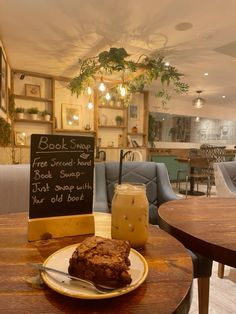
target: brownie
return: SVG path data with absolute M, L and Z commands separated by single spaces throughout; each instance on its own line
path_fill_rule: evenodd
M 130 243 L 127 241 L 110 239 L 97 236 L 87 237 L 83 242 L 81 242 L 73 253 L 69 261 L 69 266 L 68 271 L 70 275 L 85 279 L 90 280 L 96 283 L 117 288 L 125 286 L 131 283 L 132 280 L 130 274 L 128 273 L 130 262 L 128 257 L 130 252 Z

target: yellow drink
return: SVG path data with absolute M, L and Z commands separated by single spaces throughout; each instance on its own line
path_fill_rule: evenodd
M 132 248 L 138 248 L 143 247 L 147 241 L 148 235 L 148 201 L 146 196 L 146 192 L 145 185 L 141 184 L 135 184 L 123 183 L 125 184 L 117 185 L 115 192 L 112 202 L 112 219 L 111 234 L 113 239 L 119 239 L 126 240 L 130 241 Z

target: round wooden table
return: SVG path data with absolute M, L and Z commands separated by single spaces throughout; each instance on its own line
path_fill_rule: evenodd
M 161 222 L 165 230 L 176 238 L 192 251 L 203 255 L 221 263 L 236 267 L 236 199 L 232 198 L 193 198 L 167 202 L 159 207 L 158 212 Z
M 27 218 L 26 213 L 0 215 L 0 270 L 1 274 L 0 287 L 0 313 L 90 313 L 159 313 L 163 314 L 176 313 L 188 313 L 191 301 L 192 267 L 192 261 L 182 244 L 172 237 L 163 231 L 153 226 L 150 226 L 148 243 L 145 248 L 139 252 L 146 258 L 149 268 L 148 276 L 145 282 L 135 290 L 125 295 L 119 296 L 115 298 L 99 300 L 89 300 L 75 299 L 61 295 L 47 287 L 44 289 L 37 289 L 27 282 L 28 278 L 36 276 L 37 271 L 31 268 L 27 263 L 39 263 L 44 261 L 49 255 L 63 247 L 80 242 L 87 236 L 78 236 L 31 242 L 27 242 Z M 95 213 L 95 221 L 96 235 L 110 237 L 110 214 Z

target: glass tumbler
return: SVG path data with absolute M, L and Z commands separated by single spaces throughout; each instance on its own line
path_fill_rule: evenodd
M 146 187 L 144 184 L 128 183 L 124 183 L 115 186 L 115 192 L 112 200 L 111 211 L 112 209 L 111 234 L 113 239 L 117 239 L 128 240 L 133 248 L 142 248 L 147 241 L 148 237 L 148 214 L 149 206 L 146 194 Z

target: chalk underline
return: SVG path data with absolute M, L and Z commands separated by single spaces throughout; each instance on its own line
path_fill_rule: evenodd
M 57 153 L 70 153 L 68 152 L 82 153 L 86 153 L 84 152 L 85 151 L 71 151 L 65 150 L 67 151 L 50 151 L 40 152 L 36 152 L 36 154 L 41 154 L 54 153 L 52 154 Z M 91 152 L 92 154 L 92 151 L 88 151 L 88 152 L 85 152 L 87 153 L 90 153 Z

